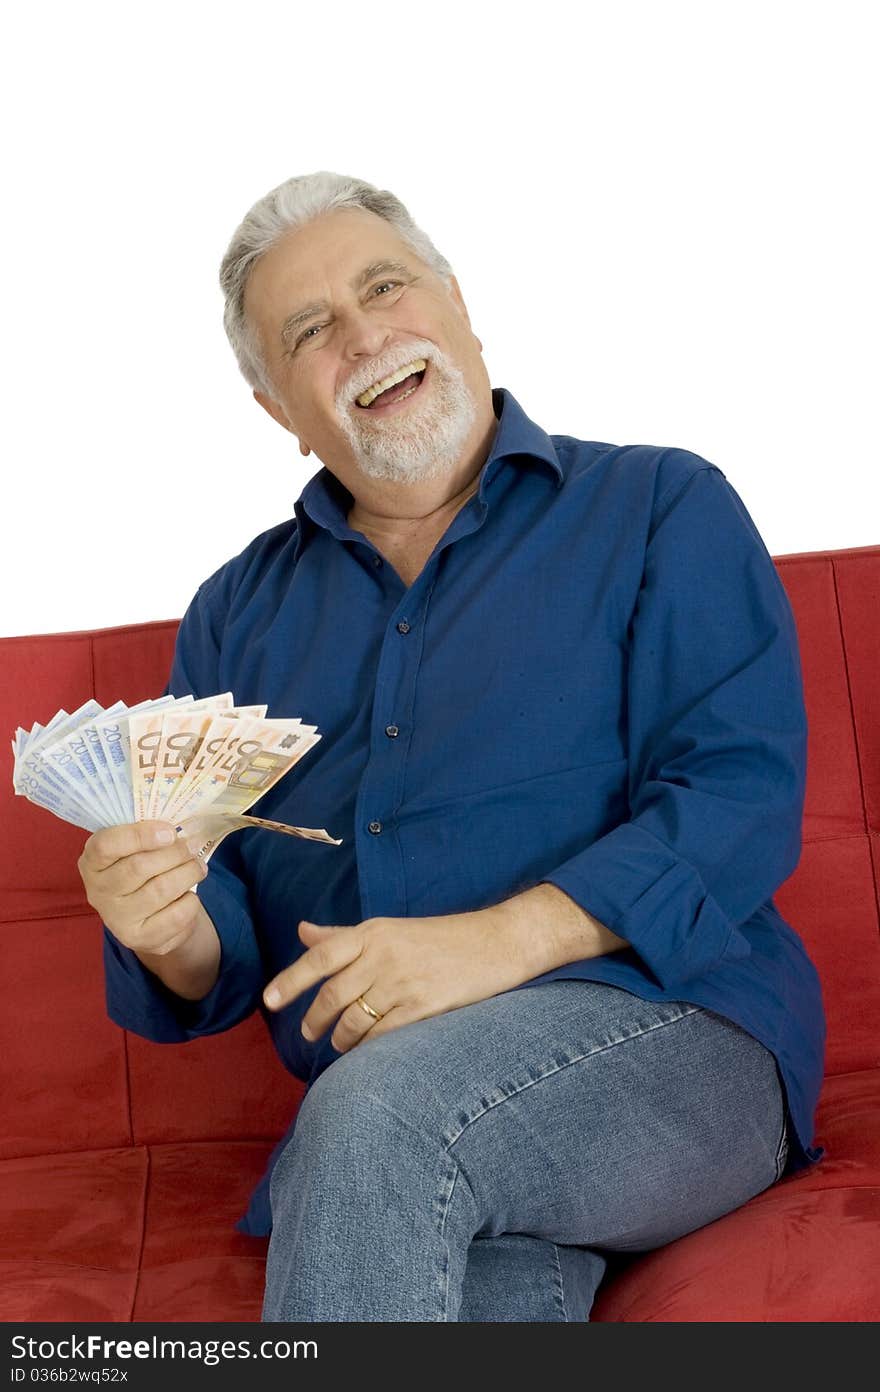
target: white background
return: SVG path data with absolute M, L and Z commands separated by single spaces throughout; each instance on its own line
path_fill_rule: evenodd
M 180 616 L 200 582 L 263 530 L 288 517 L 304 484 L 320 465 L 254 403 L 223 333 L 217 269 L 233 230 L 256 199 L 289 176 L 325 169 L 361 177 L 398 195 L 454 267 L 495 386 L 506 386 L 544 430 L 607 442 L 685 446 L 719 465 L 742 497 L 772 554 L 877 544 L 878 257 L 876 4 L 774 0 L 634 0 L 375 4 L 159 3 L 143 6 L 83 2 L 17 6 L 4 20 L 3 384 L 4 525 L 0 585 L 0 634 L 57 631 Z

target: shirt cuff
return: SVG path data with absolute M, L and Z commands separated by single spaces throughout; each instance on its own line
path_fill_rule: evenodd
M 133 950 L 123 945 L 104 926 L 104 953 L 106 1006 L 109 1017 L 120 1026 L 155 1042 L 180 1042 L 229 1029 L 251 1015 L 260 1002 L 263 983 L 263 968 L 250 916 L 224 881 L 225 872 L 219 864 L 197 888 L 198 896 L 213 922 L 220 941 L 221 953 L 217 982 L 203 999 L 191 1002 L 177 995 L 143 965 Z
M 623 823 L 543 877 L 541 882 L 553 883 L 610 930 L 627 941 L 664 989 L 674 989 L 681 983 L 706 974 L 723 959 L 750 955 L 749 945 L 708 892 L 696 869 L 635 822 Z

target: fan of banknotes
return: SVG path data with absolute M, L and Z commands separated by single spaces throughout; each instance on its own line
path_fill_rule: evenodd
M 35 724 L 29 732 L 19 727 L 12 742 L 14 791 L 65 820 L 92 832 L 101 828 L 148 819 L 168 820 L 188 841 L 200 843 L 199 857 L 206 862 L 224 836 L 244 827 L 258 827 L 335 845 L 342 844 L 323 829 L 302 828 L 243 814 L 272 787 L 321 739 L 316 728 L 297 719 L 266 719 L 267 706 L 236 706 L 231 692 L 200 699 L 166 696 L 129 707 L 121 701 L 106 709 L 92 699 L 71 715 L 61 709 L 46 726 Z

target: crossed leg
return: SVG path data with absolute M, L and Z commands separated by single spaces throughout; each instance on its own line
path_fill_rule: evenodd
M 602 1251 L 647 1251 L 721 1217 L 776 1181 L 784 1159 L 784 1100 L 773 1054 L 722 1016 L 682 1002 L 651 1002 L 601 982 L 555 981 L 506 993 L 365 1041 L 330 1064 L 305 1096 L 290 1140 L 275 1165 L 270 1188 L 273 1218 L 262 1320 L 268 1321 L 585 1321 L 606 1265 Z

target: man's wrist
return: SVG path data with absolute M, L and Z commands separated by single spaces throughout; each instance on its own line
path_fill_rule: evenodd
M 493 915 L 510 941 L 510 947 L 529 968 L 531 978 L 571 962 L 588 959 L 625 948 L 630 945 L 585 910 L 554 884 L 543 882 L 492 907 L 487 912 Z
M 142 964 L 177 995 L 186 1000 L 195 1001 L 203 999 L 215 985 L 218 978 L 221 953 L 219 936 L 212 919 L 202 904 L 198 900 L 198 916 L 194 931 L 184 943 L 165 954 L 136 953 Z

